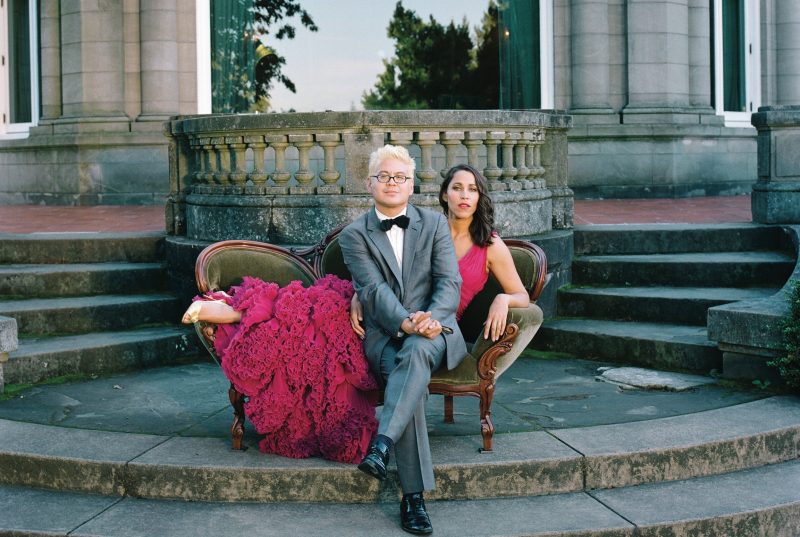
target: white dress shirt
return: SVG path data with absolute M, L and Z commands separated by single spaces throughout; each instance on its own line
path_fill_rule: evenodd
M 404 239 L 405 230 L 397 226 L 392 226 L 392 228 L 384 233 L 386 233 L 396 258 L 402 276 L 402 263 Z M 379 220 L 381 221 L 391 218 L 383 214 L 375 208 L 375 212 Z M 407 207 L 403 209 L 403 211 L 395 216 L 406 215 Z

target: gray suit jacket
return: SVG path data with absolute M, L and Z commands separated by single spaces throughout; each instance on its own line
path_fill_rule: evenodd
M 340 235 L 339 240 L 343 255 L 364 310 L 364 326 L 366 333 L 364 344 L 365 353 L 370 360 L 379 360 L 384 347 L 390 338 L 397 333 L 403 320 L 416 311 L 432 311 L 432 317 L 453 330 L 452 334 L 445 335 L 447 369 L 455 368 L 466 355 L 466 346 L 454 316 L 460 299 L 461 278 L 447 221 L 442 214 L 408 205 L 407 214 L 410 221 L 404 237 L 402 276 L 388 238 L 379 226 L 379 220 L 374 210 L 366 212 L 345 228 Z

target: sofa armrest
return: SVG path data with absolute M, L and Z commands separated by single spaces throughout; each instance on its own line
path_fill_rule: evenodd
M 489 339 L 483 339 L 482 333 L 475 344 L 471 353 L 478 361 L 478 371 L 484 371 L 488 368 L 495 368 L 495 379 L 500 377 L 503 372 L 511 366 L 530 342 L 543 322 L 543 312 L 536 304 L 529 304 L 526 308 L 509 308 L 506 333 L 498 342 L 493 342 Z M 510 341 L 511 348 L 505 353 L 490 352 L 493 347 L 506 341 Z M 517 329 L 516 337 L 509 339 L 509 330 L 512 325 Z

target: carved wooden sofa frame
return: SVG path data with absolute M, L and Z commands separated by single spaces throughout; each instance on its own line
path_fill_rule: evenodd
M 453 397 L 466 395 L 480 398 L 479 415 L 484 452 L 492 452 L 494 426 L 491 421 L 491 407 L 496 381 L 513 363 L 534 336 L 542 322 L 542 312 L 534 303 L 541 293 L 547 279 L 547 263 L 545 253 L 535 244 L 519 240 L 504 240 L 510 249 L 518 272 L 531 298 L 531 305 L 525 308 L 510 308 L 505 332 L 498 341 L 484 340 L 480 335 L 460 366 L 450 371 L 443 368 L 433 373 L 429 386 L 429 393 L 444 395 L 444 422 L 453 423 Z M 195 274 L 198 290 L 202 293 L 219 290 L 227 290 L 230 286 L 239 284 L 245 275 L 257 277 L 283 286 L 297 279 L 305 285 L 311 285 L 315 280 L 330 274 L 349 280 L 350 276 L 338 245 L 339 227 L 311 248 L 290 250 L 278 246 L 254 241 L 230 240 L 211 244 L 200 253 L 196 261 Z M 466 336 L 479 333 L 489 305 L 496 294 L 502 290 L 491 275 L 485 288 L 475 297 L 465 312 L 461 322 Z M 241 450 L 244 431 L 244 397 L 231 383 L 229 397 L 234 410 L 234 420 L 231 430 L 233 450 Z M 214 351 L 213 342 L 216 325 L 199 322 L 194 325 L 202 342 L 215 361 L 220 362 Z M 375 403 L 380 404 L 381 394 L 371 394 Z

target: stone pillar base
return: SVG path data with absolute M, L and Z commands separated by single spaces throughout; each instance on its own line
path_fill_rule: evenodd
M 800 222 L 800 182 L 793 183 L 776 183 L 768 184 L 756 183 L 753 187 L 751 201 L 753 222 L 765 224 L 794 224 Z

